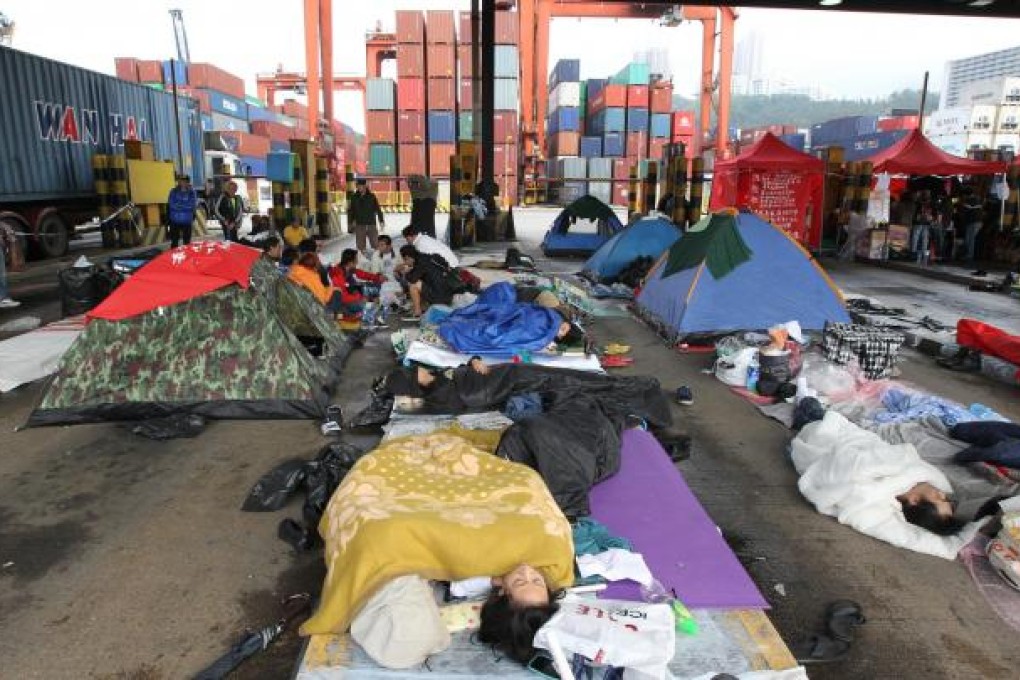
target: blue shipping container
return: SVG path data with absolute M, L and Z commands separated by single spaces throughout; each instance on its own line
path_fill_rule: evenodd
M 213 131 L 233 131 L 250 132 L 249 124 L 246 120 L 236 118 L 219 113 L 211 113 Z
M 370 78 L 366 80 L 366 93 L 365 97 L 367 110 L 395 110 L 395 83 L 392 79 L 384 78 Z
M 210 108 L 214 113 L 220 113 L 238 119 L 247 120 L 247 103 L 242 100 L 211 89 L 203 89 L 208 96 Z
M 519 78 L 520 71 L 518 47 L 514 45 L 495 45 L 494 62 L 494 76 L 498 78 Z
M 780 135 L 778 138 L 792 148 L 799 151 L 804 151 L 806 146 L 806 135 L 799 133 L 790 134 Z
M 574 107 L 566 107 L 557 109 L 548 116 L 547 121 L 547 127 L 550 134 L 554 134 L 560 132 L 576 132 L 580 130 L 580 116 L 579 109 Z
M 187 69 L 185 63 L 177 60 L 167 60 L 162 62 L 163 77 L 164 84 L 169 91 L 175 81 L 171 79 L 176 77 L 176 86 L 187 86 Z M 173 71 L 171 71 L 171 63 L 173 66 Z
M 666 138 L 670 137 L 671 127 L 671 114 L 651 114 L 650 119 L 650 136 L 656 138 Z
M 292 153 L 286 152 L 277 153 L 273 152 L 268 155 L 267 160 L 267 179 L 274 182 L 280 182 L 289 183 L 293 181 L 295 167 L 296 155 Z
M 213 119 L 211 115 L 202 113 L 200 117 L 201 131 L 206 132 L 213 131 Z
M 625 134 L 618 132 L 611 132 L 603 134 L 603 155 L 607 157 L 621 157 L 625 155 Z
M 555 64 L 549 77 L 549 86 L 550 90 L 554 88 L 561 82 L 580 82 L 580 60 L 576 59 L 561 59 Z
M 626 128 L 627 132 L 648 132 L 649 120 L 649 111 L 645 108 L 631 107 L 627 109 L 626 119 Z
M 264 121 L 277 122 L 277 114 L 263 107 L 250 104 L 247 104 L 247 119 L 249 122 Z
M 246 156 L 240 156 L 239 159 L 242 171 L 245 176 L 257 176 L 262 177 L 266 176 L 268 171 L 266 158 Z
M 605 87 L 609 83 L 609 79 L 588 79 L 586 82 L 586 97 L 589 105 Z
M 602 156 L 602 138 L 598 136 L 583 136 L 580 141 L 580 156 L 587 158 L 596 158 Z
M 88 199 L 94 195 L 92 155 L 122 153 L 125 138 L 153 142 L 155 158 L 179 161 L 197 186 L 204 185 L 200 117 L 188 100 L 181 100 L 178 112 L 185 140 L 185 159 L 178 160 L 174 102 L 172 95 L 139 85 L 9 48 L 0 46 L 0 156 L 0 203 L 69 199 Z
M 603 135 L 608 133 L 623 132 L 626 130 L 626 109 L 613 107 L 605 109 L 592 115 L 588 132 L 592 135 Z
M 844 147 L 844 157 L 846 161 L 857 161 L 864 160 L 890 147 L 907 135 L 911 131 L 903 130 L 894 130 L 862 135 L 834 144 Z
M 822 146 L 835 145 L 837 141 L 852 139 L 861 135 L 876 133 L 878 116 L 851 116 L 824 122 L 811 127 L 811 140 L 812 146 Z
M 430 111 L 428 115 L 428 139 L 429 143 L 455 143 L 456 139 L 456 113 L 448 111 Z

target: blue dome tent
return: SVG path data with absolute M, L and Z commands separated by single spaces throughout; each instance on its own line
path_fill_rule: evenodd
M 826 273 L 796 241 L 780 229 L 753 214 L 724 211 L 707 216 L 672 246 L 655 265 L 636 301 L 638 313 L 670 341 L 695 334 L 712 334 L 743 330 L 762 330 L 794 319 L 806 330 L 822 330 L 826 322 L 850 322 L 841 294 Z
M 543 239 L 541 247 L 546 256 L 589 256 L 614 235 L 623 229 L 623 225 L 610 207 L 594 197 L 586 194 L 565 208 L 557 217 Z M 578 231 L 570 232 L 571 227 L 575 226 L 578 221 L 588 221 L 595 230 Z
M 637 258 L 646 257 L 656 259 L 669 248 L 683 234 L 669 220 L 661 216 L 648 216 L 628 226 L 611 238 L 588 259 L 582 270 L 583 275 L 596 282 L 606 282 L 614 279 Z

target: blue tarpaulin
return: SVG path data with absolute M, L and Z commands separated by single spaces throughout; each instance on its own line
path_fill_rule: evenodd
M 557 311 L 536 305 L 516 302 L 516 290 L 512 284 L 503 282 L 492 285 L 483 291 L 474 304 L 455 311 L 438 325 L 439 336 L 458 352 L 473 354 L 505 354 L 523 351 L 540 351 L 553 342 L 564 319 Z

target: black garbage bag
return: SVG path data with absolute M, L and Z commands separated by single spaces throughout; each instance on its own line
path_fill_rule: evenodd
M 261 477 L 252 488 L 240 509 L 246 512 L 269 512 L 281 509 L 287 501 L 300 487 L 305 480 L 307 461 L 295 458 L 285 461 Z
M 61 299 L 61 309 L 64 317 L 83 314 L 91 310 L 106 298 L 123 280 L 121 276 L 108 267 L 90 265 L 86 267 L 68 267 L 58 272 L 58 280 Z
M 194 414 L 175 414 L 168 416 L 151 419 L 131 424 L 130 428 L 132 433 L 152 440 L 160 441 L 181 438 L 194 438 L 203 432 L 207 424 L 206 419 L 202 416 Z
M 373 393 L 370 404 L 364 409 L 355 415 L 347 424 L 348 429 L 364 429 L 381 427 L 389 421 L 395 399 L 391 394 Z
M 340 483 L 353 466 L 366 452 L 346 442 L 337 442 L 324 447 L 319 453 L 316 460 L 306 463 L 304 484 L 306 491 L 306 498 L 303 508 L 303 517 L 307 526 L 313 529 L 317 526 L 327 504 Z

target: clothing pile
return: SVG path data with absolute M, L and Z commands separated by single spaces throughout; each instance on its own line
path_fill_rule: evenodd
M 874 380 L 890 376 L 895 365 L 899 349 L 905 341 L 905 335 L 892 331 L 863 325 L 839 323 L 827 323 L 823 335 L 823 345 L 826 358 L 840 365 L 847 365 L 853 358 L 857 361 L 865 376 L 869 379 Z

